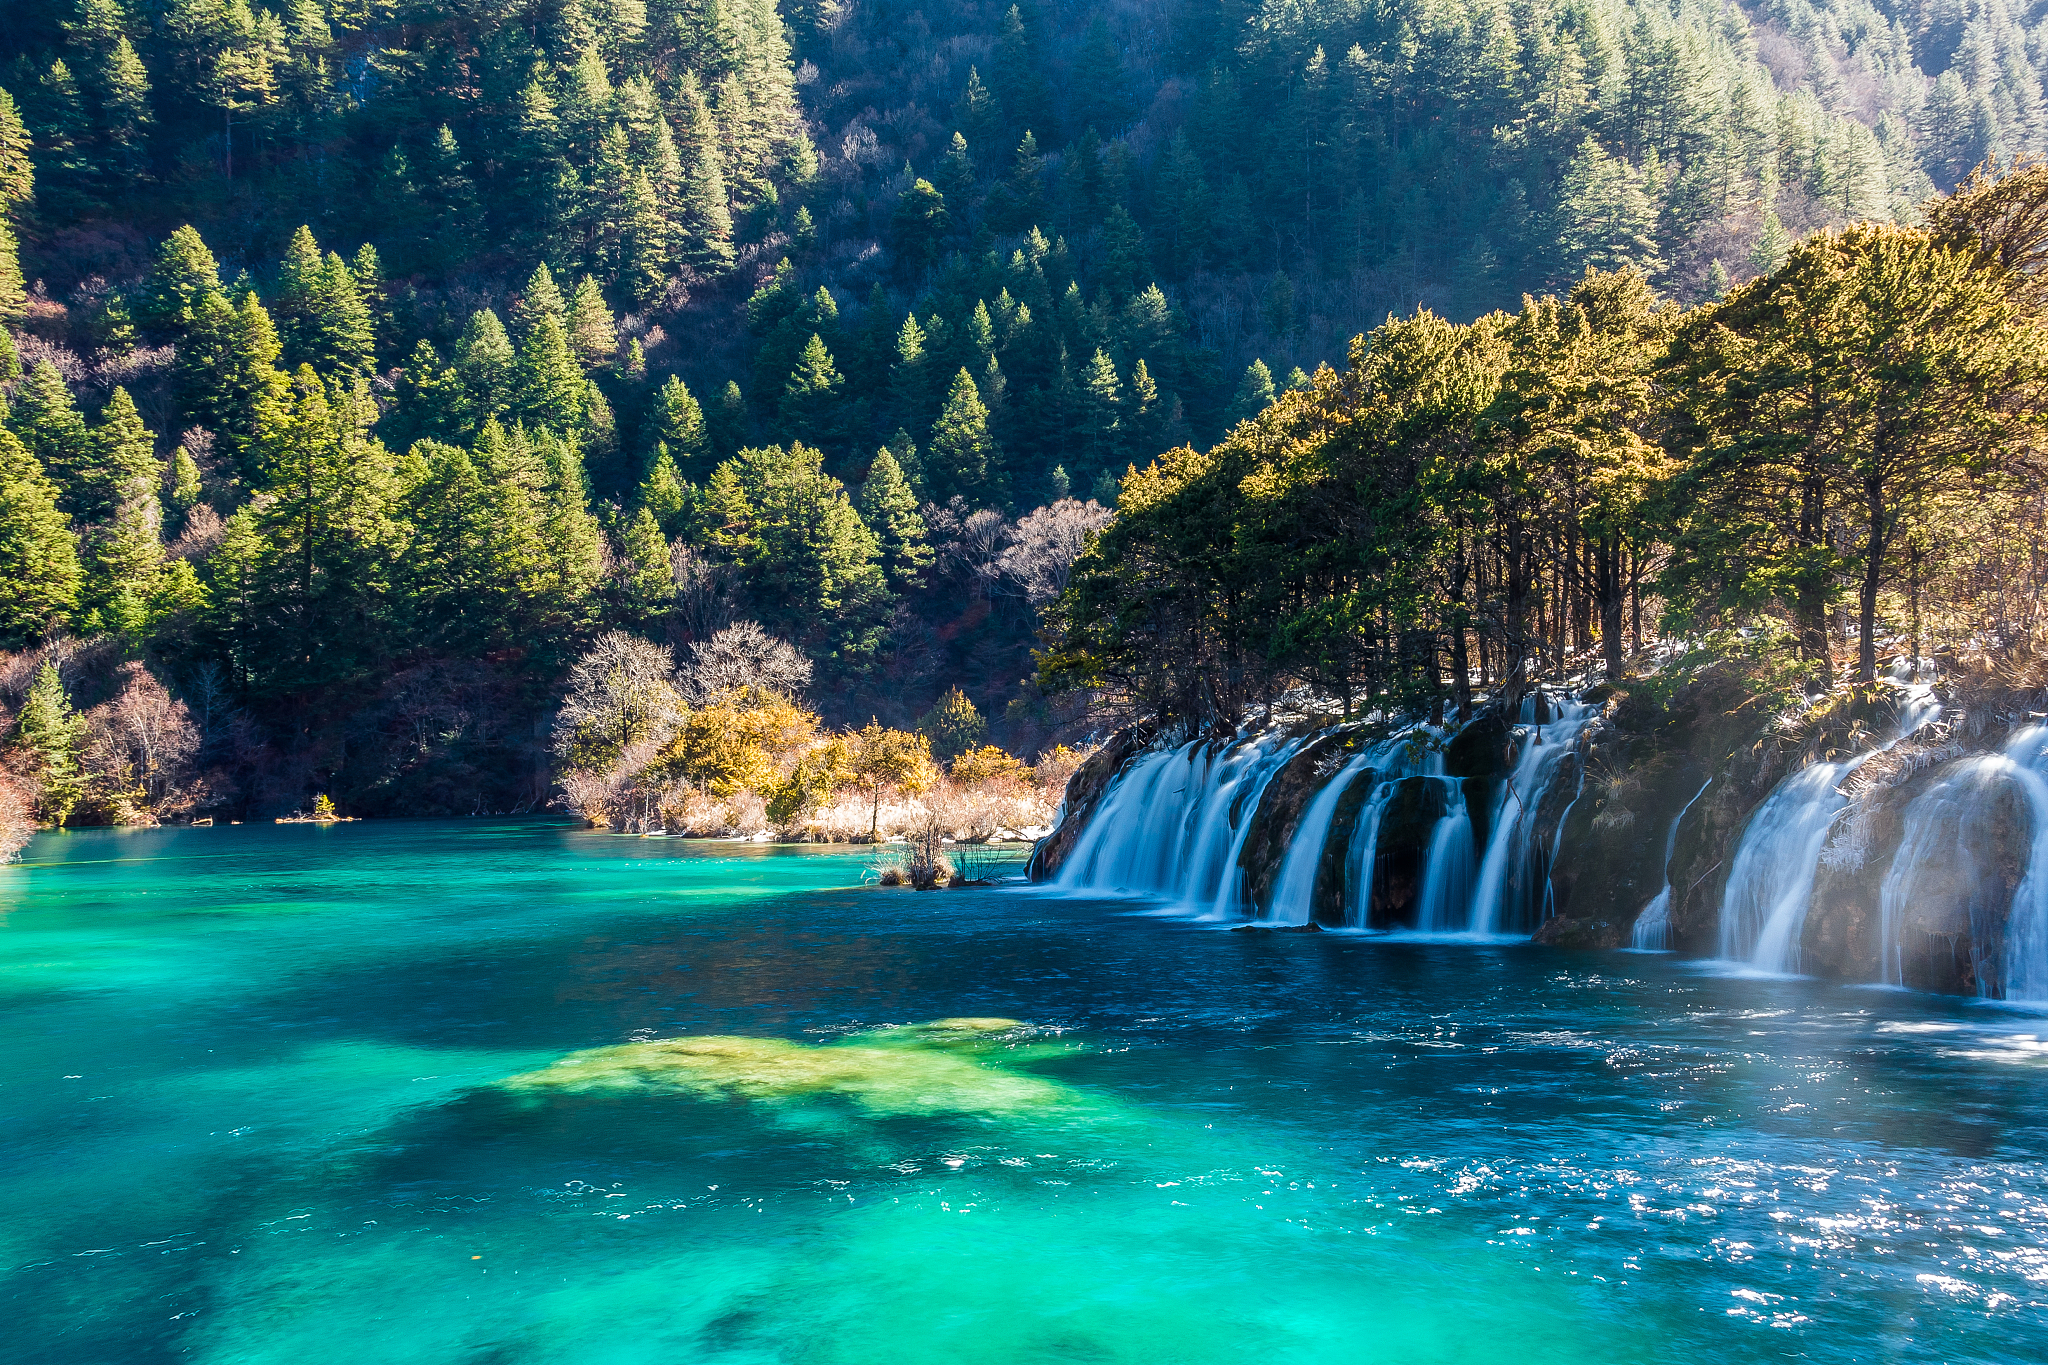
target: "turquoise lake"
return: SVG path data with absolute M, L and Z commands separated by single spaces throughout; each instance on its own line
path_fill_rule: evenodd
M 1901 991 L 1731 976 L 1661 956 L 1316 935 L 1241 934 L 1015 885 L 925 894 L 863 886 L 860 852 L 622 838 L 541 820 L 45 833 L 0 878 L 0 1357 L 11 1362 L 476 1362 L 927 1363 L 1997 1361 L 2048 1360 L 2048 1015 Z

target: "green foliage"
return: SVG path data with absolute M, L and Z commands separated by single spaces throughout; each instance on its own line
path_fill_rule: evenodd
M 0 597 L 0 648 L 14 649 L 37 641 L 66 623 L 78 603 L 80 568 L 74 537 L 58 505 L 59 491 L 30 450 L 10 432 L 0 429 L 0 580 L 9 586 Z
M 816 657 L 832 659 L 842 670 L 859 671 L 878 649 L 891 604 L 877 540 L 852 506 L 841 483 L 824 472 L 821 453 L 806 446 L 745 449 L 714 471 L 705 499 L 710 543 L 744 569 L 763 612 L 763 621 Z
M 986 722 L 963 691 L 956 686 L 947 691 L 938 702 L 918 723 L 918 730 L 928 741 L 932 754 L 948 761 L 977 748 L 986 733 Z
M 13 725 L 12 744 L 37 793 L 35 815 L 52 826 L 63 826 L 84 793 L 85 784 L 80 769 L 80 758 L 87 732 L 86 722 L 72 707 L 55 664 L 46 662 L 38 669 Z

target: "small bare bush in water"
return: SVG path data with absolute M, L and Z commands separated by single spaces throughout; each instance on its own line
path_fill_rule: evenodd
M 911 836 L 906 846 L 908 857 L 906 871 L 907 877 L 914 890 L 929 890 L 947 882 L 954 873 L 945 856 L 943 827 L 937 818 L 929 818 Z

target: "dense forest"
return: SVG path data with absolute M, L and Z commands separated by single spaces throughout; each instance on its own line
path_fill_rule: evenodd
M 1423 311 L 1357 340 L 1346 371 L 1325 370 L 1206 452 L 1177 450 L 1125 481 L 1117 517 L 1082 557 L 1056 610 L 1047 682 L 1109 689 L 1157 717 L 1231 721 L 1299 683 L 1342 711 L 1471 716 L 1475 690 L 1516 695 L 1538 679 L 1619 678 L 1669 631 L 1754 664 L 1755 702 L 1780 707 L 1838 683 L 1872 685 L 1882 662 L 1916 672 L 1929 648 L 1976 667 L 2028 661 L 2039 644 L 2048 571 L 2048 488 L 2040 458 L 2048 395 L 2048 167 L 2036 162 L 2001 179 L 1984 174 L 1928 208 L 1925 227 L 1865 223 L 1803 239 L 1779 268 L 1691 311 L 1661 299 L 1638 270 L 1590 271 L 1569 291 L 1459 325 Z
M 363 814 L 536 808 L 558 797 L 558 710 L 575 668 L 617 632 L 675 657 L 749 622 L 802 653 L 814 722 L 942 729 L 963 702 L 990 737 L 1027 757 L 1086 732 L 1094 687 L 1186 707 L 1191 668 L 1219 707 L 1295 677 L 1361 696 L 1442 694 L 1462 649 L 1480 679 L 1616 636 L 1617 581 L 1634 612 L 1771 601 L 1797 578 L 1807 655 L 1835 619 L 1858 514 L 1826 475 L 1793 551 L 1688 542 L 1747 522 L 1727 508 L 1680 528 L 1671 473 L 1753 458 L 1733 411 L 1673 403 L 1675 387 L 1733 392 L 1720 337 L 1788 326 L 1776 281 L 1915 236 L 1808 237 L 1857 221 L 1916 221 L 1926 196 L 2048 145 L 2048 31 L 2001 4 L 1267 4 L 769 4 L 764 0 L 294 0 L 27 0 L 0 13 L 0 650 L 0 706 L 94 771 L 74 818 L 294 810 L 320 792 Z M 1269 444 L 1318 449 L 1309 427 L 1401 452 L 1370 477 L 1450 480 L 1405 518 L 1372 499 L 1326 502 Z M 1146 659 L 1122 574 L 1148 534 L 1178 537 L 1175 592 L 1240 592 Z M 1516 465 L 1499 443 L 1552 441 L 1561 402 L 1628 410 L 1624 473 Z M 1470 371 L 1462 418 L 1413 393 L 1439 349 Z M 1123 513 L 1072 595 L 1068 567 L 1115 507 Z M 1767 498 L 1764 482 L 1697 476 L 1700 497 Z M 1350 373 L 1308 374 L 1390 313 L 1406 317 L 1353 346 Z M 1758 556 L 1739 590 L 1714 580 L 1738 548 Z M 1877 562 L 1926 539 L 1883 529 Z M 1632 397 L 1600 389 L 1605 365 L 1635 377 Z M 1062 600 L 1041 674 L 1041 609 Z M 1198 486 L 1215 505 L 1170 524 Z M 1912 581 L 1951 571 L 1932 549 Z

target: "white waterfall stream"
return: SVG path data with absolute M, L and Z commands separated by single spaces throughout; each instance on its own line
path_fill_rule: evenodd
M 2000 993 L 2008 1000 L 2048 1001 L 2048 727 L 2033 724 L 2016 732 L 2005 746 L 2003 756 L 2014 764 L 2014 774 L 2028 800 L 2033 823 L 2028 864 L 2014 895 L 2005 935 L 2005 951 L 1999 974 Z
M 1463 929 L 1487 935 L 1499 928 L 1512 871 L 1525 865 L 1541 798 L 1597 707 L 1567 700 L 1557 705 L 1557 713 L 1548 723 L 1536 724 L 1533 706 L 1526 706 L 1526 736 L 1493 807 L 1486 850 L 1470 893 Z
M 1134 758 L 1117 778 L 1053 881 L 1064 889 L 1163 896 L 1205 910 L 1227 912 L 1238 908 L 1240 893 L 1237 857 L 1266 783 L 1304 741 L 1267 734 L 1220 747 L 1214 740 L 1196 740 L 1175 748 L 1154 750 Z
M 1900 708 L 1897 730 L 1885 744 L 1842 761 L 1813 763 L 1782 779 L 1746 823 L 1725 886 L 1719 921 L 1719 957 L 1768 973 L 1797 973 L 1800 966 L 1800 943 L 1821 853 L 1849 800 L 1838 784 L 1870 758 L 1910 736 L 1939 714 L 1940 706 L 1928 685 L 1911 688 Z
M 1670 875 L 1671 864 L 1679 831 L 1685 816 L 1704 794 L 1713 780 L 1709 778 L 1673 819 L 1667 832 L 1662 859 L 1663 881 L 1659 891 L 1639 914 L 1632 929 L 1630 948 L 1641 951 L 1666 951 L 1669 946 L 1669 916 L 1672 886 Z
M 1268 914 L 1270 918 L 1293 924 L 1307 923 L 1312 918 L 1314 891 L 1332 823 L 1345 791 L 1367 771 L 1384 762 L 1382 751 L 1388 745 L 1370 746 L 1342 765 L 1331 779 L 1318 791 L 1301 815 L 1275 884 Z
M 1413 725 L 1371 744 L 1338 765 L 1301 810 L 1264 908 L 1267 919 L 1292 925 L 1309 922 L 1331 832 L 1347 791 L 1361 799 L 1341 864 L 1345 925 L 1362 929 L 1368 922 L 1383 818 L 1405 779 L 1418 778 L 1441 784 L 1443 813 L 1428 829 L 1419 887 L 1408 922 L 1420 932 L 1492 934 L 1504 923 L 1500 900 L 1516 891 L 1516 870 L 1545 860 L 1531 850 L 1537 807 L 1595 707 L 1563 702 L 1547 722 L 1536 723 L 1532 698 L 1518 732 L 1515 760 L 1490 797 L 1483 849 L 1476 844 L 1477 821 L 1466 803 L 1466 780 L 1444 775 L 1444 732 Z M 1155 896 L 1216 918 L 1247 913 L 1240 856 L 1268 782 L 1309 740 L 1267 735 L 1223 745 L 1200 740 L 1139 755 L 1118 776 L 1053 881 L 1062 889 Z M 1362 796 L 1354 790 L 1359 781 L 1372 784 Z

